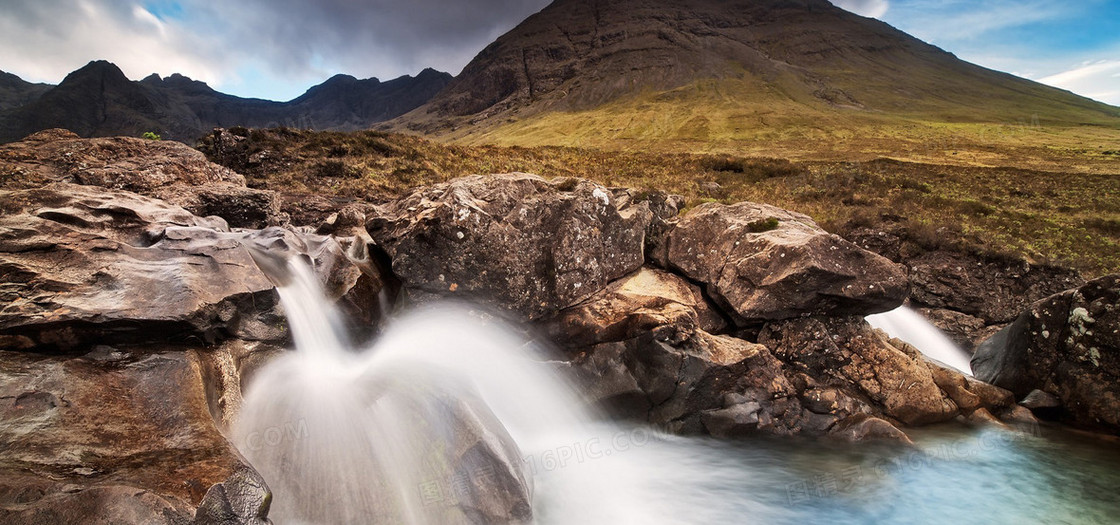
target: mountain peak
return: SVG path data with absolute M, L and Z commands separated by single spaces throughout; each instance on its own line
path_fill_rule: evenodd
M 89 82 L 99 82 L 105 85 L 121 85 L 129 83 L 130 81 L 120 68 L 111 62 L 103 60 L 95 60 L 67 75 L 58 86 L 60 87 L 67 86 Z
M 721 110 L 732 110 L 727 101 L 707 100 L 732 97 L 740 115 L 781 111 L 800 121 L 839 112 L 924 115 L 934 119 L 989 119 L 1000 123 L 1023 113 L 1024 103 L 1075 120 L 1098 106 L 1042 85 L 972 65 L 881 22 L 845 11 L 824 0 L 557 0 L 483 49 L 437 97 L 396 122 L 407 129 L 439 132 L 459 128 L 469 133 L 546 114 L 591 111 L 610 103 L 671 93 L 676 101 L 665 109 L 716 103 Z M 743 129 L 743 124 L 728 121 L 726 127 Z M 599 126 L 584 118 L 582 126 Z M 702 95 L 706 101 L 688 99 Z
M 336 74 L 327 79 L 322 85 L 331 84 L 336 84 L 351 83 L 359 81 L 357 77 L 347 74 L 343 74 L 339 73 L 341 74 Z M 380 82 L 376 77 L 372 77 L 366 80 L 371 80 L 376 82 Z

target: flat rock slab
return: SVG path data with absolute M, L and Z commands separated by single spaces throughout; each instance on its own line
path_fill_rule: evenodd
M 361 271 L 349 263 L 339 242 L 323 236 L 303 235 L 277 228 L 256 232 L 231 232 L 222 218 L 200 218 L 179 207 L 129 192 L 57 182 L 42 188 L 0 194 L 0 299 L 0 347 L 69 352 L 105 342 L 133 342 L 195 337 L 207 343 L 234 336 L 254 340 L 283 340 L 287 337 L 272 284 L 256 265 L 242 243 L 264 244 L 282 254 L 307 253 L 331 288 L 347 289 L 355 284 Z

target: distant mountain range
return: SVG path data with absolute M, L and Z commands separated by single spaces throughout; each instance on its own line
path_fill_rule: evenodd
M 427 101 L 451 80 L 451 75 L 426 68 L 415 77 L 404 76 L 384 83 L 375 78 L 360 80 L 348 75 L 336 75 L 292 101 L 280 102 L 241 98 L 217 92 L 204 83 L 176 74 L 163 78 L 154 74 L 140 81 L 130 81 L 116 65 L 105 61 L 94 61 L 70 74 L 57 86 L 28 83 L 11 74 L 0 74 L 0 142 L 11 142 L 41 129 L 63 127 L 83 136 L 139 135 L 150 130 L 166 138 L 190 143 L 214 127 L 246 126 L 251 127 L 287 126 L 304 128 L 349 130 L 362 129 L 408 112 Z
M 0 75 L 0 141 L 11 141 L 45 127 L 65 127 L 83 136 L 136 135 L 148 130 L 189 143 L 214 126 L 287 126 L 317 129 L 382 129 L 413 132 L 465 142 L 532 145 L 553 144 L 602 147 L 673 143 L 688 151 L 719 149 L 742 151 L 745 143 L 787 144 L 780 154 L 827 146 L 842 151 L 861 147 L 875 154 L 934 139 L 952 141 L 965 136 L 987 144 L 993 130 L 975 124 L 1040 123 L 1051 126 L 1092 130 L 1106 141 L 1120 133 L 1120 108 L 967 62 L 877 20 L 854 15 L 823 0 L 557 0 L 484 48 L 457 77 L 431 70 L 385 82 L 338 75 L 287 103 L 232 97 L 181 75 L 130 82 L 114 64 L 96 61 L 70 74 L 57 86 L 27 83 L 9 74 Z M 881 139 L 898 140 L 883 147 Z M 1078 134 L 1066 142 L 1077 145 Z

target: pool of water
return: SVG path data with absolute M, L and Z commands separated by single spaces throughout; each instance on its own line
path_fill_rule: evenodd
M 993 429 L 972 429 L 951 425 L 910 431 L 914 446 L 869 443 L 841 444 L 801 438 L 760 438 L 728 443 L 707 438 L 662 436 L 635 428 L 611 438 L 594 438 L 595 445 L 584 450 L 557 450 L 551 459 L 531 458 L 540 483 L 536 504 L 540 524 L 602 523 L 921 524 L 1120 524 L 1120 444 L 1048 428 L 1025 433 Z M 583 484 L 588 493 L 566 499 L 549 477 L 566 477 L 565 470 L 586 470 Z M 619 506 L 631 507 L 633 519 L 619 520 Z M 636 483 L 642 487 L 628 493 L 618 483 Z

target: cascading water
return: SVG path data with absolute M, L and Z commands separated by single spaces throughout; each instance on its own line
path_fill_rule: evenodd
M 971 375 L 970 356 L 961 349 L 942 332 L 917 312 L 904 305 L 888 312 L 866 316 L 866 320 L 872 326 L 882 330 L 892 337 L 898 338 L 910 344 L 927 356 L 966 374 Z
M 734 442 L 659 434 L 643 426 L 609 423 L 580 408 L 584 403 L 556 371 L 565 365 L 541 361 L 540 349 L 500 324 L 459 307 L 428 308 L 391 321 L 377 344 L 361 352 L 348 347 L 332 318 L 332 308 L 319 296 L 316 279 L 302 262 L 258 261 L 277 282 L 297 348 L 261 369 L 249 384 L 232 440 L 264 478 L 275 494 L 270 516 L 275 524 L 396 524 L 517 523 L 530 509 L 494 507 L 498 503 L 518 500 L 518 487 L 531 491 L 532 521 L 541 525 L 677 525 L 701 523 L 992 523 L 997 522 L 1112 523 L 1120 510 L 1113 488 L 1120 480 L 1120 454 L 1112 447 L 1074 439 L 1050 440 L 995 430 L 910 430 L 916 447 L 863 444 L 850 446 L 787 438 Z M 1080 487 L 1076 494 L 1054 493 L 1054 487 Z
M 321 297 L 315 276 L 300 259 L 280 263 L 256 252 L 257 263 L 274 278 L 289 321 L 296 350 L 270 363 L 249 383 L 233 435 L 238 448 L 266 479 L 275 494 L 272 515 L 277 523 L 373 523 L 443 524 L 470 521 L 462 509 L 478 502 L 462 501 L 456 490 L 485 501 L 486 484 L 537 486 L 533 507 L 537 523 L 667 523 L 655 513 L 656 504 L 640 505 L 649 494 L 644 488 L 654 476 L 620 452 L 654 438 L 647 429 L 626 430 L 599 422 L 582 408 L 578 395 L 556 374 L 535 346 L 494 321 L 451 305 L 423 309 L 391 321 L 377 343 L 365 352 L 347 349 L 330 305 Z M 463 445 L 488 444 L 490 465 L 473 465 L 474 472 L 456 466 L 464 460 Z M 519 472 L 528 472 L 533 479 L 516 479 Z

